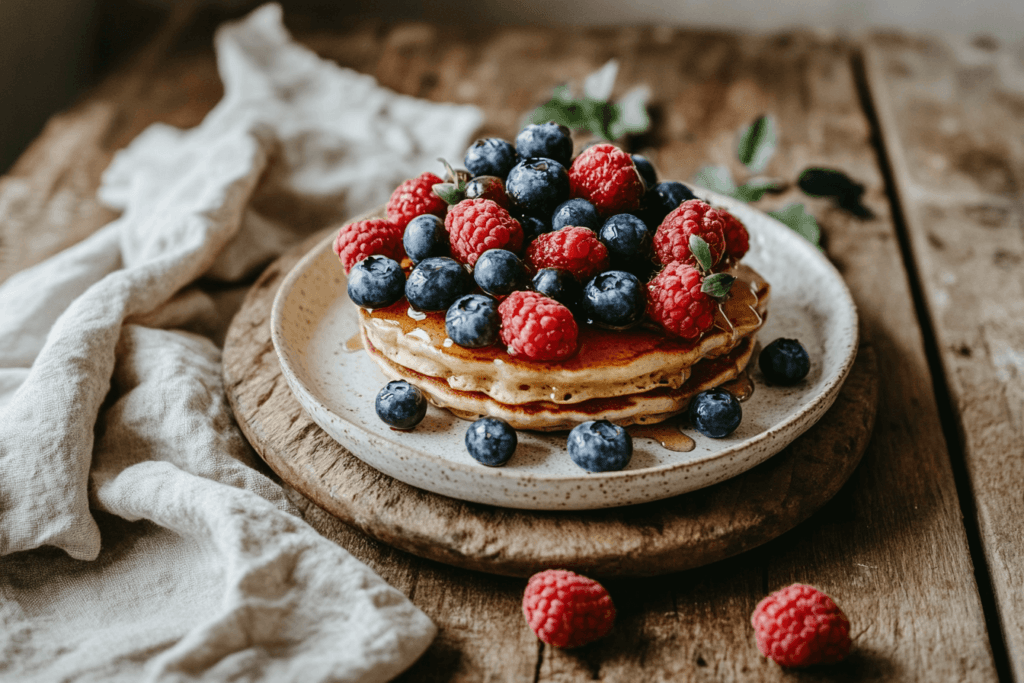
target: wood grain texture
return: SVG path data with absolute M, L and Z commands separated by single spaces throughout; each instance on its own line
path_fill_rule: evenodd
M 978 515 L 981 541 L 996 597 L 1009 659 L 1017 681 L 1024 681 L 1024 497 L 1020 494 L 1024 473 L 1024 293 L 1024 54 L 986 42 L 945 43 L 878 37 L 867 47 L 865 60 L 872 99 L 876 107 L 942 367 L 954 407 L 961 444 Z

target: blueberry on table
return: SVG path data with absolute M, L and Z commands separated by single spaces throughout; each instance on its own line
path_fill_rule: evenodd
M 651 233 L 646 224 L 643 220 L 632 214 L 625 213 L 611 216 L 601 227 L 598 233 L 598 237 L 606 246 L 613 263 L 625 264 L 645 255 L 651 242 Z
M 587 227 L 597 232 L 601 225 L 601 219 L 594 205 L 585 199 L 579 198 L 574 198 L 561 203 L 555 210 L 552 216 L 551 223 L 552 229 L 556 230 L 566 227 Z
M 445 320 L 447 336 L 457 345 L 467 348 L 479 348 L 489 346 L 497 342 L 499 337 L 500 319 L 497 301 L 484 295 L 470 294 L 459 298 L 448 309 Z
M 513 253 L 504 249 L 490 249 L 481 254 L 474 266 L 473 277 L 480 289 L 493 296 L 505 296 L 516 290 L 526 280 L 526 273 L 525 268 L 519 258 Z
M 465 156 L 464 161 L 467 169 L 475 176 L 487 175 L 494 176 L 504 179 L 518 160 L 515 148 L 510 142 L 499 138 L 477 139 L 470 147 Z
M 570 271 L 556 268 L 545 268 L 538 271 L 532 281 L 532 286 L 535 291 L 555 300 L 573 310 L 579 305 L 582 295 L 582 289 L 577 279 Z
M 375 401 L 375 407 L 378 417 L 386 424 L 396 429 L 405 430 L 410 430 L 417 426 L 424 418 L 427 410 L 427 401 L 421 390 L 408 382 L 401 380 L 389 382 L 378 394 Z
M 403 297 L 405 286 L 405 275 L 400 265 L 394 260 L 384 256 L 374 255 L 365 258 L 354 265 L 348 275 L 347 291 L 350 299 L 357 305 L 364 308 L 381 308 L 391 305 Z
M 632 154 L 631 157 L 637 170 L 643 179 L 647 188 L 653 188 L 657 183 L 657 174 L 651 162 L 644 156 L 637 154 Z
M 412 306 L 421 311 L 438 311 L 447 310 L 456 299 L 470 291 L 472 284 L 472 279 L 464 267 L 453 259 L 445 257 L 430 257 L 417 264 L 406 280 L 405 295 Z
M 619 471 L 628 465 L 633 451 L 632 438 L 625 429 L 606 420 L 585 422 L 575 427 L 568 436 L 567 446 L 571 460 L 581 468 L 590 472 Z
M 571 163 L 573 147 L 570 130 L 566 127 L 551 121 L 541 124 L 531 124 L 522 129 L 516 137 L 516 150 L 522 159 L 538 158 L 542 157 L 554 160 L 567 167 Z
M 557 161 L 547 158 L 537 158 L 522 161 L 512 168 L 506 182 L 506 192 L 513 208 L 520 214 L 546 218 L 551 216 L 557 206 L 569 198 L 569 178 L 565 167 Z
M 729 435 L 739 426 L 742 418 L 742 409 L 738 400 L 729 391 L 719 388 L 714 388 L 699 393 L 691 401 L 689 408 L 689 418 L 694 427 L 704 435 L 714 438 L 723 438 Z
M 410 221 L 405 230 L 403 237 L 403 246 L 408 257 L 416 264 L 427 258 L 447 255 L 449 247 L 448 236 L 443 220 L 432 214 L 423 214 Z
M 761 352 L 759 358 L 759 366 L 766 379 L 772 384 L 781 385 L 793 385 L 805 378 L 809 372 L 810 366 L 809 354 L 799 341 L 791 339 L 779 338 L 767 345 Z
M 476 460 L 482 464 L 493 467 L 504 466 L 512 456 L 517 446 L 518 440 L 516 431 L 507 423 L 500 419 L 489 417 L 484 417 L 473 422 L 467 430 L 465 437 L 465 444 L 468 452 Z
M 604 327 L 619 329 L 627 328 L 639 322 L 645 314 L 647 301 L 645 285 L 633 274 L 625 271 L 614 270 L 602 272 L 587 282 L 583 289 L 582 308 L 588 322 Z

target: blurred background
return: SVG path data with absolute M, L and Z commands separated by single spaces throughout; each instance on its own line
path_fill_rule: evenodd
M 320 14 L 333 22 L 353 18 L 378 17 L 389 21 L 419 19 L 500 24 L 590 25 L 670 25 L 717 28 L 761 33 L 803 27 L 847 36 L 877 30 L 896 30 L 914 34 L 953 33 L 975 39 L 1017 45 L 1024 51 L 1024 0 L 774 0 L 635 0 L 627 3 L 617 0 L 407 0 L 282 0 L 287 18 L 291 10 L 306 16 Z M 79 94 L 125 56 L 131 54 L 177 13 L 199 4 L 214 22 L 245 13 L 261 2 L 245 0 L 0 0 L 0 87 L 5 105 L 0 109 L 0 172 L 5 172 L 53 113 L 67 107 Z

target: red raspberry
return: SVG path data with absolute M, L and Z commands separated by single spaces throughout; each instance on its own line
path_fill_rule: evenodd
M 610 144 L 598 144 L 584 150 L 573 162 L 568 172 L 570 183 L 570 193 L 572 198 L 583 198 L 591 202 L 603 216 L 633 211 L 638 209 L 645 190 L 645 185 L 629 154 Z
M 749 235 L 744 225 L 730 213 L 724 210 L 717 210 L 723 220 L 723 229 L 726 246 L 726 256 L 732 259 L 737 260 L 741 259 L 747 252 L 749 248 Z
M 546 268 L 559 268 L 571 271 L 579 280 L 584 281 L 609 267 L 609 255 L 606 247 L 592 230 L 582 227 L 567 227 L 556 231 L 540 235 L 528 246 L 526 253 L 526 263 L 535 270 Z
M 696 340 L 714 324 L 716 307 L 716 302 L 714 298 L 701 291 L 702 277 L 698 270 L 686 263 L 676 262 L 665 267 L 648 285 L 649 295 L 648 315 L 667 331 L 688 340 Z
M 796 667 L 835 663 L 844 659 L 850 652 L 849 621 L 832 599 L 812 586 L 793 584 L 766 597 L 757 606 L 752 615 L 751 622 L 755 630 L 758 647 L 762 654 L 783 666 Z
M 612 627 L 616 616 L 616 610 L 609 595 L 603 586 L 592 579 L 564 570 L 548 570 L 535 574 L 530 578 L 523 597 L 523 613 L 531 629 L 542 642 L 561 648 L 573 648 L 587 644 L 606 635 Z
M 393 223 L 380 219 L 371 219 L 346 224 L 341 227 L 333 245 L 333 251 L 340 259 L 347 274 L 353 265 L 371 255 L 382 255 L 401 262 L 405 255 L 402 241 L 403 229 Z
M 577 349 L 578 327 L 570 311 L 562 304 L 536 292 L 528 291 L 515 291 L 498 306 L 501 322 L 500 337 L 512 356 L 524 356 L 530 360 L 547 361 L 564 359 L 572 355 Z
M 696 259 L 690 253 L 689 240 L 692 235 L 698 235 L 708 243 L 711 251 L 713 264 L 719 261 L 725 250 L 724 223 L 722 214 L 700 199 L 692 199 L 684 202 L 677 208 L 667 215 L 655 233 L 653 241 L 656 254 L 660 262 L 665 265 L 679 261 L 697 265 Z
M 507 211 L 492 200 L 479 198 L 464 200 L 451 207 L 445 219 L 445 226 L 449 234 L 452 253 L 455 258 L 472 266 L 483 252 L 497 248 L 518 252 L 522 246 L 523 238 L 522 226 Z
M 434 214 L 441 218 L 445 217 L 447 206 L 445 201 L 433 193 L 433 185 L 443 183 L 442 179 L 432 173 L 426 172 L 416 178 L 405 181 L 394 190 L 386 206 L 387 218 L 403 230 L 412 219 L 423 214 Z

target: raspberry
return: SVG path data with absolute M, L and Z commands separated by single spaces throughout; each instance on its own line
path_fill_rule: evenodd
M 490 249 L 504 249 L 518 253 L 523 241 L 523 233 L 521 225 L 507 211 L 491 199 L 465 199 L 451 207 L 445 219 L 445 226 L 449 234 L 452 254 L 461 262 L 474 265 L 481 254 Z
M 665 267 L 648 285 L 649 297 L 648 315 L 667 331 L 689 340 L 697 339 L 714 324 L 716 305 L 715 299 L 701 291 L 702 282 L 701 273 L 687 263 L 677 262 Z
M 556 231 L 540 235 L 528 247 L 526 253 L 526 261 L 535 272 L 545 268 L 557 268 L 570 271 L 581 281 L 585 281 L 609 267 L 609 255 L 606 247 L 592 230 L 582 227 L 567 227 Z
M 499 305 L 498 310 L 501 320 L 500 338 L 507 347 L 510 355 L 523 356 L 531 360 L 547 361 L 564 359 L 572 355 L 577 349 L 578 327 L 569 309 L 560 303 L 541 294 L 529 291 L 515 291 Z
M 612 600 L 603 586 L 592 579 L 564 570 L 548 570 L 535 574 L 530 578 L 523 597 L 523 613 L 531 629 L 541 641 L 559 648 L 573 648 L 587 644 L 606 635 L 613 626 L 616 614 Z
M 638 210 L 645 190 L 644 182 L 630 155 L 611 144 L 598 144 L 584 150 L 573 162 L 569 170 L 570 196 L 574 198 L 582 198 L 591 202 L 602 215 L 606 216 Z
M 388 219 L 404 230 L 407 224 L 415 217 L 425 214 L 432 214 L 444 219 L 447 206 L 445 201 L 433 193 L 433 185 L 442 183 L 442 179 L 432 173 L 427 172 L 413 179 L 407 180 L 398 186 L 392 194 L 387 204 L 386 209 Z
M 400 263 L 405 256 L 402 244 L 402 228 L 388 221 L 379 218 L 350 223 L 342 226 L 334 242 L 333 251 L 339 257 L 347 273 L 357 263 L 370 255 L 383 255 Z
M 754 628 L 758 647 L 762 654 L 783 666 L 796 667 L 835 663 L 844 659 L 850 652 L 849 621 L 832 599 L 812 586 L 793 584 L 766 597 L 757 606 L 752 615 L 751 622 Z
M 749 248 L 749 236 L 748 232 L 742 223 L 727 211 L 721 210 L 717 210 L 723 220 L 723 230 L 726 247 L 726 256 L 732 259 L 737 260 L 741 259 L 747 252 Z
M 696 260 L 690 253 L 689 240 L 692 235 L 700 236 L 708 243 L 712 256 L 713 264 L 718 262 L 725 250 L 724 222 L 722 214 L 700 199 L 686 200 L 677 208 L 668 214 L 656 231 L 654 238 L 654 248 L 659 261 L 665 265 L 679 261 L 696 265 Z

